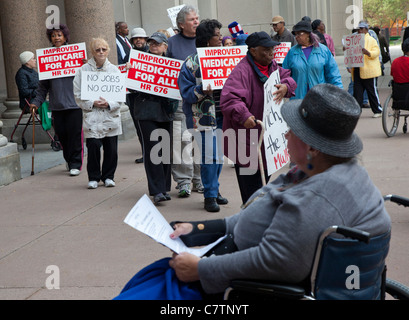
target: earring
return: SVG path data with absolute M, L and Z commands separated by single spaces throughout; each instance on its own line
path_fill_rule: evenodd
M 311 164 L 312 158 L 312 156 L 309 152 L 307 155 L 308 164 L 307 165 L 307 169 L 311 171 L 312 169 L 313 171 L 314 167 L 312 163 Z

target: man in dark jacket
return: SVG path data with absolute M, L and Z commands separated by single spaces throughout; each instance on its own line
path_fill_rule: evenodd
M 128 26 L 125 22 L 119 22 L 116 26 L 116 41 L 117 47 L 118 61 L 118 65 L 120 65 L 124 64 L 129 61 L 130 52 L 131 48 L 131 45 L 127 37 L 129 35 L 129 31 Z
M 38 86 L 39 81 L 39 77 L 37 71 L 35 70 L 36 66 L 36 61 L 34 53 L 27 51 L 21 54 L 19 58 L 22 66 L 18 71 L 15 77 L 15 80 L 19 91 L 20 105 L 20 109 L 24 110 L 27 106 L 25 114 L 29 112 L 29 108 L 26 102 L 26 98 L 29 103 L 35 98 L 36 94 L 36 90 Z

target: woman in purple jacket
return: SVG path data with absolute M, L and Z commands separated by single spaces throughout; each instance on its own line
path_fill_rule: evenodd
M 282 68 L 273 60 L 273 48 L 280 43 L 272 40 L 268 34 L 262 31 L 251 34 L 246 40 L 249 50 L 247 56 L 235 68 L 228 79 L 222 91 L 220 105 L 224 118 L 223 131 L 234 130 L 235 134 L 234 142 L 229 138 L 229 143 L 225 143 L 225 156 L 235 162 L 235 168 L 243 204 L 245 204 L 251 195 L 263 186 L 258 159 L 258 143 L 262 128 L 255 122 L 263 119 L 264 101 L 264 85 L 270 75 L 278 69 L 280 74 L 281 84 L 276 85 L 277 91 L 273 92 L 276 101 L 280 102 L 284 98 L 289 98 L 294 96 L 297 84 L 291 77 L 291 72 Z M 265 153 L 263 149 L 263 162 L 266 169 Z M 235 145 L 231 145 L 232 141 Z

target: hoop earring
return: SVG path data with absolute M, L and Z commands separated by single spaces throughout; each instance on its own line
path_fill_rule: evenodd
M 312 158 L 311 154 L 307 154 L 307 158 L 308 162 L 307 167 L 308 170 L 312 171 L 314 168 L 314 167 L 312 163 L 311 164 Z

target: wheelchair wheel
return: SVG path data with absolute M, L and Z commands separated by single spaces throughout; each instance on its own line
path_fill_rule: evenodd
M 393 137 L 396 133 L 399 124 L 400 110 L 396 110 L 392 108 L 393 102 L 392 95 L 390 95 L 386 100 L 383 108 L 382 117 L 382 121 L 383 129 L 385 133 L 388 137 Z
M 394 280 L 388 279 L 386 279 L 386 293 L 390 295 L 394 298 L 400 300 L 409 300 L 409 288 L 398 282 Z

